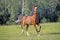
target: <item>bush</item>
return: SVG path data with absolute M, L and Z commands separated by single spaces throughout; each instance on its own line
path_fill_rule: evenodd
M 0 24 L 3 25 L 1 24 L 6 24 L 10 17 L 10 14 L 3 14 L 5 15 L 0 15 Z

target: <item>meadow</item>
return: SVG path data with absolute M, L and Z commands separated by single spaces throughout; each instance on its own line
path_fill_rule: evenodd
M 42 28 L 41 29 L 40 34 L 39 32 L 40 36 L 37 36 L 37 34 L 33 26 L 34 25 L 30 25 L 30 26 L 28 30 L 28 31 L 30 35 L 31 36 L 27 36 L 26 34 L 26 31 L 25 30 L 26 30 L 24 26 L 24 33 L 23 35 L 21 31 L 23 31 L 21 29 L 21 25 L 0 25 L 0 40 L 60 40 L 60 22 L 55 22 L 57 23 L 41 23 Z M 37 27 L 38 27 L 38 26 L 37 25 Z

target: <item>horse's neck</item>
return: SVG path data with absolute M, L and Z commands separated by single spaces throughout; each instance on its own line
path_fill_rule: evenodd
M 37 18 L 37 14 L 36 13 L 38 12 L 34 11 L 36 12 L 32 12 L 34 13 L 33 16 L 35 18 Z
M 37 15 L 35 11 L 33 15 L 36 16 Z

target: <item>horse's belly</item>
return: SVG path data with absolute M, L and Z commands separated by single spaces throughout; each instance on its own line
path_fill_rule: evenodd
M 30 25 L 34 24 L 34 21 L 36 21 L 31 18 L 27 18 L 25 22 L 26 24 L 30 24 Z

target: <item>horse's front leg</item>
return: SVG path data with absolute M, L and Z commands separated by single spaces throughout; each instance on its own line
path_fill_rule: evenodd
M 24 33 L 23 28 L 25 25 L 21 23 L 22 33 L 23 34 Z
M 37 33 L 38 33 L 38 31 L 35 23 L 34 26 L 34 27 Z
M 41 30 L 41 26 L 38 22 L 37 26 L 39 27 L 38 32 L 38 36 L 40 36 L 39 33 Z
M 42 31 L 41 30 L 41 25 L 38 23 L 37 25 L 39 28 L 38 32 Z
M 28 26 L 27 24 L 26 29 L 27 36 L 29 36 L 28 30 L 29 24 Z
M 38 35 L 39 37 L 40 35 L 39 34 L 39 30 L 37 28 L 36 23 L 34 26 L 36 31 Z

